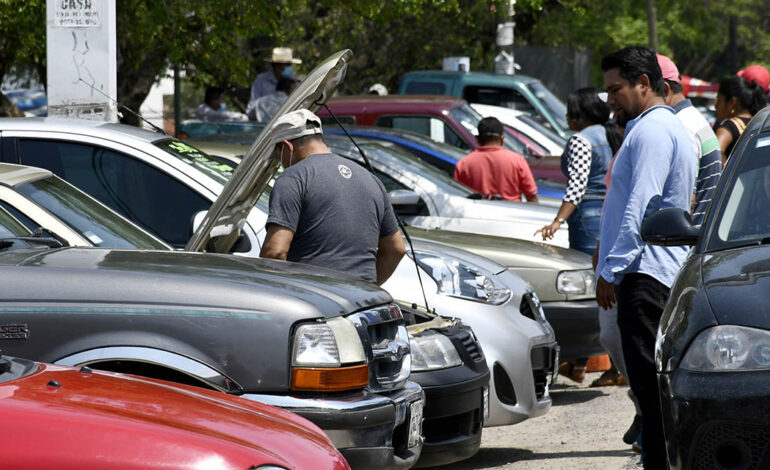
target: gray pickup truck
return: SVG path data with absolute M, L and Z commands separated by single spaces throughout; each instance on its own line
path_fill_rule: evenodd
M 305 265 L 222 255 L 159 251 L 115 250 L 88 248 L 56 248 L 53 239 L 4 239 L 0 243 L 0 346 L 4 354 L 23 355 L 42 361 L 71 366 L 85 365 L 212 388 L 288 409 L 316 423 L 329 435 L 353 468 L 407 468 L 416 462 L 422 446 L 421 427 L 424 396 L 419 385 L 408 381 L 410 366 L 409 341 L 401 312 L 384 290 L 341 274 Z

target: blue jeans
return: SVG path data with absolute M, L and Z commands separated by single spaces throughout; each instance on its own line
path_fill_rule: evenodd
M 570 248 L 575 249 L 593 255 L 599 242 L 599 236 L 601 212 L 603 200 L 585 200 L 580 203 L 567 220 L 569 227 L 569 242 Z

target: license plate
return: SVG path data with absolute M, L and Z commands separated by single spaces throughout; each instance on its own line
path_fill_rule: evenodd
M 411 404 L 410 407 L 408 447 L 411 448 L 418 445 L 421 441 L 422 437 L 423 409 L 423 403 L 421 400 Z
M 483 391 L 483 423 L 484 423 L 488 422 L 490 413 L 489 404 L 489 388 L 484 386 Z

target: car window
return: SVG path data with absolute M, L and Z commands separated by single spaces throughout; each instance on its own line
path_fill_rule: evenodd
M 426 136 L 438 142 L 447 144 L 457 148 L 466 149 L 471 149 L 454 130 L 447 124 L 443 121 L 437 118 L 428 116 L 381 116 L 377 118 L 376 126 L 405 130 Z
M 320 118 L 323 126 L 338 125 L 338 122 L 344 125 L 356 125 L 356 120 L 355 116 L 342 116 L 336 115 L 336 120 L 330 116 L 321 116 Z
M 417 94 L 440 95 L 446 95 L 446 84 L 438 82 L 417 81 L 408 83 L 405 88 L 404 94 Z
M 375 169 L 374 173 L 383 184 L 387 193 L 396 190 L 404 190 L 409 189 L 400 183 L 390 176 L 382 172 Z
M 473 86 L 466 86 L 463 91 L 463 98 L 469 102 L 510 108 L 530 113 L 535 112 L 535 108 L 529 102 L 521 93 L 509 87 Z
M 181 161 L 195 168 L 221 184 L 225 184 L 231 175 L 234 169 L 234 163 L 230 162 L 226 162 L 221 159 L 213 157 L 185 142 L 171 139 L 166 139 L 152 143 L 157 147 L 179 159 Z
M 770 217 L 767 212 L 770 205 L 770 137 L 762 137 L 749 143 L 743 153 L 731 180 L 726 186 L 721 201 L 719 212 L 716 217 L 713 231 L 708 244 L 709 250 L 715 250 L 750 244 L 756 244 L 770 237 Z
M 93 200 L 60 179 L 51 177 L 19 185 L 15 189 L 58 218 L 96 246 L 114 248 L 167 249 L 167 247 L 129 222 L 126 221 L 113 212 L 101 205 L 95 204 Z
M 210 202 L 180 182 L 165 173 L 133 157 L 98 146 L 57 141 L 22 139 L 19 144 L 22 164 L 45 168 L 84 191 L 101 202 L 175 247 L 183 247 L 191 236 L 192 218 L 196 212 L 208 210 Z M 218 173 L 210 166 L 197 162 L 195 157 L 183 153 L 179 158 L 212 175 Z
M 30 235 L 32 230 L 36 229 L 37 227 L 30 229 L 21 223 L 19 218 L 12 215 L 8 209 L 7 205 L 4 201 L 0 201 L 0 206 L 4 207 L 0 211 L 0 238 L 17 237 L 25 237 Z
M 527 86 L 532 93 L 537 97 L 539 101 L 548 111 L 551 117 L 555 120 L 562 130 L 568 130 L 568 125 L 566 120 L 567 106 L 539 81 L 534 81 L 527 84 Z

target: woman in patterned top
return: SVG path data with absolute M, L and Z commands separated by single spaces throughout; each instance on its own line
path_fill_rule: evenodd
M 566 220 L 569 224 L 569 240 L 571 248 L 593 255 L 598 244 L 601 209 L 606 192 L 605 177 L 611 158 L 622 143 L 622 132 L 615 122 L 610 120 L 610 109 L 600 97 L 598 88 L 582 88 L 570 94 L 567 103 L 567 119 L 570 130 L 577 131 L 568 141 L 561 158 L 561 168 L 568 180 L 565 196 L 554 221 L 535 232 L 541 233 L 544 240 L 550 239 Z
M 752 117 L 767 104 L 763 89 L 755 82 L 748 83 L 743 77 L 733 76 L 722 80 L 720 83 L 715 105 L 718 124 L 714 128 L 718 140 L 722 151 L 723 163 L 725 163 L 739 137 Z

